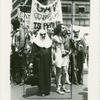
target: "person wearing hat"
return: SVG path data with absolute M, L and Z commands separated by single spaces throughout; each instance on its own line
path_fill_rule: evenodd
M 32 45 L 32 49 L 31 60 L 30 66 L 33 66 L 34 74 L 35 74 L 38 76 L 38 80 L 39 94 L 37 94 L 43 96 L 48 95 L 50 94 L 51 84 L 50 75 L 51 59 L 51 48 L 52 42 L 48 35 L 46 31 L 42 29 L 41 28 L 38 32 L 37 36 L 35 37 Z
M 83 84 L 83 80 L 82 75 L 83 70 L 84 56 L 84 46 L 82 40 L 79 38 L 79 34 L 80 30 L 73 30 L 74 35 L 73 42 L 72 55 L 72 60 L 71 58 L 72 64 L 71 62 L 72 66 L 71 65 L 72 69 L 72 79 L 73 83 L 78 84 Z
M 78 40 L 79 38 L 79 36 L 80 30 L 78 29 L 74 30 L 73 29 L 74 36 L 74 40 Z
M 78 85 L 77 70 L 78 72 L 77 63 L 77 46 L 76 46 L 79 39 L 79 34 L 80 30 L 73 30 L 73 36 L 70 41 L 71 52 L 70 56 L 70 60 L 71 72 L 71 82 L 77 85 Z

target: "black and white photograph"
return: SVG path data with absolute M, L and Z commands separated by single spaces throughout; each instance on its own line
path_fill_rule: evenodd
M 6 13 L 5 10 L 0 14 L 4 15 L 8 15 L 10 21 L 5 17 L 4 24 L 1 16 L 0 23 L 3 23 L 5 27 L 1 27 L 1 33 L 7 33 L 0 36 L 0 43 L 3 43 L 0 56 L 3 56 L 0 67 L 2 65 L 0 73 L 0 80 L 1 78 L 0 85 L 1 90 L 2 88 L 1 95 L 1 100 L 3 100 L 4 96 L 8 97 L 11 100 L 57 100 L 55 99 L 64 100 L 99 100 L 100 83 L 100 79 L 94 76 L 99 76 L 100 74 L 98 64 L 99 66 L 100 61 L 98 57 L 100 55 L 99 50 L 100 49 L 98 45 L 100 36 L 97 34 L 99 29 L 99 23 L 97 24 L 98 21 L 96 19 L 99 15 L 99 13 L 96 13 L 96 5 L 99 6 L 96 2 L 93 4 L 92 0 L 9 0 L 11 1 L 7 4 L 10 5 L 10 10 L 8 9 L 9 12 Z M 7 3 L 5 3 L 5 6 L 1 6 L 0 10 L 1 9 L 6 8 Z M 3 66 L 6 69 L 2 69 Z M 5 89 L 3 89 L 3 84 L 4 86 Z
M 87 81 L 89 63 L 88 65 L 89 57 L 89 47 L 88 40 L 90 24 L 90 1 L 88 0 L 12 0 L 11 24 L 12 28 L 11 35 L 11 47 L 10 64 L 10 68 L 11 100 L 36 99 L 34 100 L 42 98 L 52 99 L 62 99 L 83 100 L 87 100 L 88 90 Z

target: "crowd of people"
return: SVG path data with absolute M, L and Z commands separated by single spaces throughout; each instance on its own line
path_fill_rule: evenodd
M 39 95 L 43 96 L 44 95 L 49 95 L 51 90 L 51 78 L 53 78 L 55 79 L 54 83 L 56 86 L 56 92 L 62 95 L 71 91 L 66 87 L 66 83 L 70 85 L 71 84 L 77 84 L 75 85 L 83 84 L 83 71 L 84 63 L 87 63 L 88 66 L 88 57 L 89 59 L 88 51 L 89 47 L 86 43 L 85 39 L 88 34 L 86 32 L 83 36 L 83 38 L 79 38 L 80 30 L 70 30 L 63 24 L 59 24 L 54 28 L 49 28 L 46 30 L 42 29 L 34 31 L 36 32 L 30 33 L 24 32 L 20 33 L 20 30 L 17 30 L 12 37 L 12 42 L 11 61 L 11 80 L 13 83 L 20 84 L 24 84 L 37 85 L 39 88 Z M 25 41 L 20 43 L 21 39 L 21 35 L 19 35 L 23 33 L 24 35 L 22 36 L 26 37 L 21 41 Z

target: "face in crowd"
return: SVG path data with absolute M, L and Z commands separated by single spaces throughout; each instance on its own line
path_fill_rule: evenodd
M 71 39 L 71 31 L 69 30 L 67 30 L 67 34 Z
M 63 25 L 61 25 L 61 32 L 66 32 L 66 27 Z
M 41 31 L 40 35 L 42 39 L 45 39 L 46 35 L 46 33 L 44 32 L 42 33 Z
M 72 31 L 74 32 L 74 38 L 79 38 L 79 34 L 80 30 L 76 30 Z
M 88 37 L 88 33 L 85 33 L 83 36 L 83 37 L 86 41 Z
M 66 26 L 62 25 L 61 26 L 61 32 L 63 36 L 67 36 L 67 31 Z
M 49 37 L 52 37 L 54 34 L 54 29 L 52 28 L 48 28 L 48 33 Z

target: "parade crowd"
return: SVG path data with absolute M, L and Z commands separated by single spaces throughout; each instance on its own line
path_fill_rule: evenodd
M 39 89 L 38 95 L 44 96 L 45 95 L 49 95 L 51 90 L 51 79 L 54 78 L 54 83 L 56 86 L 56 92 L 62 95 L 66 93 L 69 93 L 70 91 L 66 86 L 65 84 L 74 84 L 76 85 L 83 84 L 83 74 L 84 64 L 86 63 L 88 67 L 88 65 L 89 53 L 88 55 L 89 48 L 88 44 L 86 42 L 86 38 L 88 35 L 88 33 L 84 33 L 82 37 L 80 39 L 79 37 L 80 33 L 80 29 L 72 29 L 66 28 L 68 27 L 63 24 L 59 24 L 54 28 L 49 28 L 46 30 L 42 29 L 34 30 L 34 32 L 22 31 L 21 30 L 21 29 L 14 30 L 12 33 L 12 38 L 11 55 L 10 70 L 11 76 L 10 74 L 11 83 L 22 85 L 27 84 L 33 85 L 31 86 L 37 85 Z

